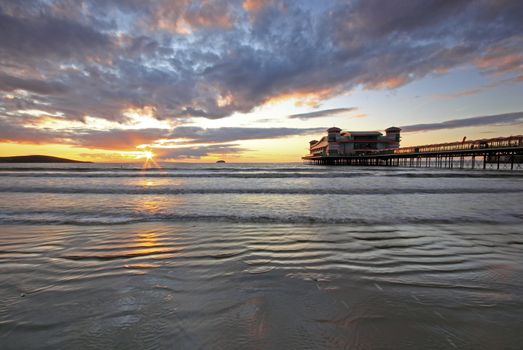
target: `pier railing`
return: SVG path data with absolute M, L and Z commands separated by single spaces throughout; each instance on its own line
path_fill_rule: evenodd
M 483 150 L 488 149 L 511 148 L 523 147 L 523 136 L 518 135 L 518 136 L 503 137 L 487 139 L 466 141 L 462 142 L 445 143 L 417 146 L 405 147 L 394 149 L 388 149 L 372 152 L 372 154 L 401 154 L 418 153 L 439 152 L 458 151 Z

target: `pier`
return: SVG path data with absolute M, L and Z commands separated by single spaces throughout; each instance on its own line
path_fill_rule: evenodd
M 350 155 L 312 154 L 301 158 L 310 164 L 323 165 L 374 166 L 416 167 L 458 169 L 475 169 L 514 170 L 523 170 L 523 136 L 512 136 L 489 139 L 475 140 L 461 142 L 447 143 L 379 150 L 369 150 Z

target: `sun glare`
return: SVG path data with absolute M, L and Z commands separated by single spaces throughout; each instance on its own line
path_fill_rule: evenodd
M 153 158 L 154 157 L 154 153 L 150 151 L 144 151 L 143 154 L 144 155 L 140 158 L 146 158 L 144 159 L 149 160 Z
M 154 160 L 154 156 L 155 156 L 153 152 L 149 150 L 142 150 L 137 156 L 138 159 L 143 159 L 144 161 L 143 168 L 146 169 L 153 167 L 156 168 L 160 168 L 160 165 Z

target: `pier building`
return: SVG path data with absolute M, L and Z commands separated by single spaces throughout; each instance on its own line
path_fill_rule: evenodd
M 401 129 L 396 127 L 391 127 L 385 130 L 385 135 L 378 131 L 343 131 L 337 127 L 332 127 L 327 130 L 327 135 L 318 140 L 313 140 L 309 142 L 310 148 L 310 155 L 315 156 L 345 156 L 363 154 L 374 151 L 399 148 L 400 140 L 400 133 Z

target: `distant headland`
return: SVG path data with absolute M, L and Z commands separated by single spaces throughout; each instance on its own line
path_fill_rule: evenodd
M 41 155 L 29 155 L 27 156 L 20 156 L 0 157 L 0 163 L 92 163 L 90 162 L 80 161 L 57 157 Z

